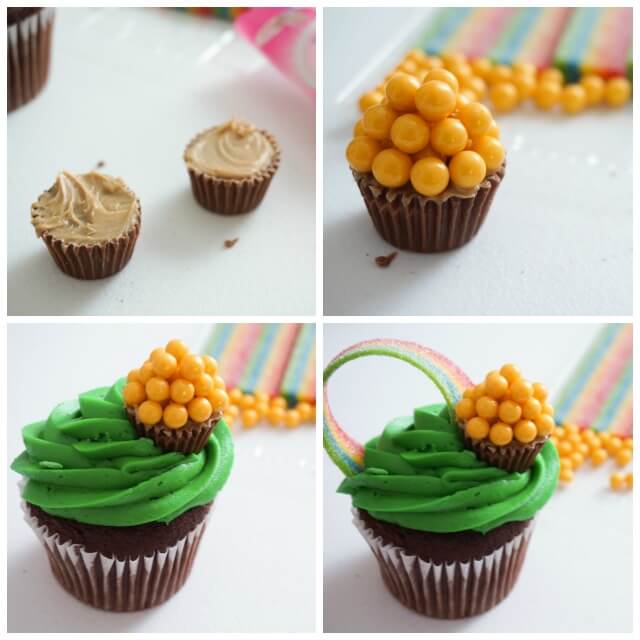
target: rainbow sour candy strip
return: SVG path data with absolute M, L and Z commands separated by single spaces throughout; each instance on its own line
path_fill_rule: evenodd
M 304 324 L 301 329 L 297 339 L 281 384 L 280 394 L 286 398 L 290 407 L 301 401 L 310 402 L 315 404 L 316 396 L 315 383 L 316 379 L 315 370 L 315 324 Z
M 582 427 L 611 432 L 623 437 L 630 436 L 632 431 L 632 326 L 628 324 L 610 324 L 602 329 L 559 394 L 555 405 L 557 422 L 575 423 Z
M 335 357 L 323 371 L 323 413 L 324 417 L 323 436 L 324 447 L 331 459 L 345 475 L 352 476 L 363 470 L 364 460 L 364 447 L 345 432 L 340 426 L 333 415 L 328 402 L 328 380 L 335 371 L 343 365 L 357 358 L 369 356 L 386 356 L 401 360 L 425 373 L 440 391 L 449 409 L 451 416 L 455 421 L 455 406 L 465 389 L 472 386 L 472 382 L 465 373 L 443 355 L 426 347 L 411 342 L 388 339 L 377 339 L 359 343 L 348 348 Z

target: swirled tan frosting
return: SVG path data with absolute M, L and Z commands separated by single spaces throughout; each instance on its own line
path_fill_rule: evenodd
M 250 176 L 269 166 L 275 151 L 273 146 L 267 137 L 249 123 L 232 120 L 224 124 L 207 130 L 198 135 L 189 145 L 185 152 L 184 159 L 188 166 L 198 171 L 215 177 L 228 178 L 241 178 Z
M 78 176 L 64 170 L 57 177 L 54 185 L 47 191 L 32 205 L 31 218 L 38 236 L 48 233 L 57 239 L 72 243 L 85 244 L 97 244 L 120 237 L 130 231 L 138 219 L 139 210 L 136 198 L 121 179 L 94 172 Z

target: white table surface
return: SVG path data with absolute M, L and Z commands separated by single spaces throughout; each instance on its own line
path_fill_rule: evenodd
M 13 632 L 202 632 L 225 631 L 262 632 L 313 631 L 315 614 L 315 486 L 314 429 L 306 425 L 290 432 L 261 425 L 248 432 L 234 426 L 235 462 L 227 484 L 220 493 L 190 576 L 183 589 L 165 604 L 143 612 L 124 614 L 102 612 L 83 604 L 64 591 L 53 578 L 43 549 L 24 519 L 19 505 L 18 474 L 7 471 L 8 603 L 8 631 Z M 9 367 L 12 373 L 8 388 L 8 457 L 10 461 L 23 450 L 20 428 L 27 423 L 45 418 L 54 405 L 84 390 L 110 383 L 145 357 L 151 349 L 173 337 L 182 337 L 194 349 L 203 345 L 210 329 L 202 325 L 9 325 Z M 40 363 L 37 388 L 24 382 L 32 378 L 36 363 Z M 37 615 L 33 615 L 33 605 L 37 602 Z
M 337 315 L 624 315 L 632 312 L 632 106 L 617 111 L 591 110 L 575 117 L 538 113 L 532 107 L 497 117 L 507 151 L 507 173 L 481 231 L 468 245 L 458 250 L 437 255 L 413 254 L 402 250 L 387 270 L 375 266 L 374 257 L 396 250 L 380 238 L 370 220 L 343 154 L 358 116 L 357 97 L 378 83 L 416 39 L 416 27 L 426 23 L 431 9 L 325 9 L 324 16 L 324 314 Z
M 46 89 L 35 100 L 8 116 L 8 310 L 10 315 L 298 315 L 315 313 L 315 109 L 312 101 L 268 63 L 252 46 L 232 34 L 230 23 L 159 9 L 57 9 L 50 76 Z M 101 171 L 122 177 L 139 197 L 142 209 L 142 229 L 132 260 L 122 272 L 102 281 L 79 281 L 60 273 L 30 224 L 30 206 L 63 169 L 79 173 L 93 169 L 100 160 L 106 163 Z M 238 116 L 272 132 L 282 147 L 282 163 L 260 208 L 247 215 L 225 217 L 208 212 L 195 202 L 182 156 L 185 146 L 197 132 Z M 233 249 L 223 248 L 225 239 L 240 238 Z
M 577 473 L 572 487 L 560 488 L 539 513 L 524 567 L 513 591 L 504 602 L 482 616 L 456 621 L 441 621 L 424 617 L 402 606 L 387 590 L 380 577 L 376 561 L 351 520 L 349 496 L 335 493 L 343 476 L 325 454 L 324 472 L 324 632 L 631 632 L 632 621 L 632 492 L 614 493 L 608 488 L 608 475 L 616 468 L 611 462 L 596 470 L 586 466 Z M 327 325 L 324 330 L 324 364 L 349 345 L 365 339 L 388 337 L 417 341 L 442 352 L 463 368 L 474 381 L 481 378 L 488 370 L 509 361 L 517 363 L 528 378 L 544 381 L 552 392 L 561 385 L 599 327 L 594 325 L 430 325 L 378 326 Z M 389 419 L 440 399 L 438 392 L 421 373 L 401 362 L 386 358 L 364 358 L 345 365 L 330 379 L 330 402 L 338 422 L 361 443 L 379 433 Z

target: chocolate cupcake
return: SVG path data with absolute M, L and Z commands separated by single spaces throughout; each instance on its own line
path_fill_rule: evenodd
M 139 234 L 141 223 L 141 210 L 139 200 L 121 179 L 94 172 L 78 176 L 68 172 L 61 172 L 53 186 L 42 194 L 31 207 L 31 220 L 38 237 L 42 238 L 58 267 L 65 273 L 78 279 L 91 280 L 110 276 L 121 270 L 130 260 Z
M 401 360 L 421 370 L 437 385 L 447 403 L 416 408 L 412 415 L 395 418 L 362 447 L 337 424 L 325 394 L 324 445 L 327 452 L 345 476 L 337 491 L 351 496 L 354 523 L 372 550 L 387 589 L 405 606 L 430 617 L 454 619 L 477 615 L 494 607 L 508 595 L 516 583 L 525 559 L 536 515 L 553 494 L 558 478 L 559 462 L 556 450 L 551 442 L 544 445 L 529 470 L 521 473 L 509 472 L 480 459 L 474 451 L 467 449 L 455 415 L 455 404 L 470 381 L 464 373 L 444 356 L 415 343 L 393 340 L 373 340 L 350 347 L 337 356 L 324 370 L 325 392 L 328 379 L 343 364 L 363 356 L 386 356 Z
M 194 196 L 200 205 L 213 212 L 228 215 L 248 212 L 259 206 L 280 164 L 280 149 L 274 137 L 266 131 L 257 129 L 250 123 L 232 120 L 224 124 L 199 133 L 188 145 L 184 153 L 184 158 L 190 178 Z
M 7 11 L 7 111 L 11 112 L 33 99 L 42 89 L 48 78 L 51 43 L 55 9 L 35 7 L 24 8 L 10 7 Z
M 123 393 L 128 417 L 139 435 L 150 439 L 164 451 L 177 451 L 183 453 L 198 453 L 206 446 L 211 434 L 221 420 L 229 401 L 223 378 L 217 375 L 217 363 L 210 355 L 198 356 L 191 353 L 181 340 L 172 340 L 166 346 L 155 349 L 141 367 L 129 372 Z
M 512 364 L 506 364 L 498 371 L 490 372 L 482 383 L 467 388 L 456 406 L 456 413 L 466 446 L 475 452 L 478 458 L 493 466 L 512 472 L 524 472 L 534 464 L 535 459 L 554 431 L 553 406 L 547 402 L 547 389 L 540 383 L 532 384 L 523 378 L 518 368 Z
M 465 94 L 458 91 L 458 79 L 445 69 L 433 69 L 427 73 L 423 83 L 406 73 L 397 73 L 385 84 L 386 100 L 368 107 L 357 124 L 346 154 L 355 180 L 376 230 L 389 243 L 399 248 L 424 253 L 447 251 L 463 246 L 475 236 L 486 218 L 498 188 L 505 174 L 505 151 L 498 139 L 499 131 L 489 109 L 478 102 L 471 102 Z
M 57 405 L 47 419 L 24 426 L 23 435 L 26 450 L 14 460 L 11 468 L 25 478 L 21 491 L 26 520 L 44 546 L 54 576 L 61 586 L 79 600 L 96 608 L 118 612 L 136 611 L 159 605 L 176 593 L 187 580 L 215 498 L 226 482 L 233 462 L 233 447 L 229 429 L 222 422 L 201 453 L 188 455 L 162 451 L 149 439 L 139 437 L 127 418 L 122 393 L 125 382 L 123 378 L 111 386 L 84 392 L 76 400 Z

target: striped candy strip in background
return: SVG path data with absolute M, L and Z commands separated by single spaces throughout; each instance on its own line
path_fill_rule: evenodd
M 547 8 L 446 8 L 439 11 L 417 44 L 429 54 L 462 53 L 471 59 L 486 57 L 495 63 L 509 65 L 521 61 L 531 62 L 539 68 L 557 66 L 567 74 L 567 80 L 574 81 L 583 73 L 596 73 L 606 77 L 625 75 L 631 80 L 632 64 L 632 29 L 631 8 L 584 8 L 551 7 Z
M 220 374 L 226 381 L 228 389 L 239 388 L 244 393 L 262 392 L 272 398 L 281 395 L 285 396 L 290 407 L 301 401 L 315 403 L 315 325 L 288 323 L 278 324 L 244 324 L 222 323 L 215 326 L 205 352 L 215 357 L 218 362 Z
M 247 8 L 241 7 L 176 7 L 175 9 L 191 14 L 206 17 L 211 17 L 229 20 L 233 20 L 248 9 Z
M 632 326 L 628 324 L 609 324 L 600 331 L 568 380 L 557 396 L 555 404 L 557 424 L 574 423 L 581 427 L 610 432 L 622 437 L 630 437 L 632 433 L 632 379 L 633 375 L 632 362 Z

